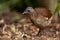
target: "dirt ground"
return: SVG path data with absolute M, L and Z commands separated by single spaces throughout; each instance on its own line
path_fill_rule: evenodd
M 19 14 L 18 12 L 11 12 L 9 14 L 8 13 L 5 13 L 5 14 L 4 13 L 0 15 L 0 40 L 60 40 L 60 24 L 58 24 L 56 23 L 56 25 L 52 24 L 52 26 L 49 25 L 48 27 L 45 28 L 41 28 L 33 24 L 32 21 L 28 17 L 22 14 Z M 18 18 L 16 19 L 16 18 Z M 17 20 L 17 19 L 19 19 Z M 42 27 L 42 26 L 41 26 Z

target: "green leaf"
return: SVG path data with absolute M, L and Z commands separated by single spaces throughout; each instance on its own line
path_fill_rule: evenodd
M 59 2 L 56 8 L 54 13 L 59 12 L 60 8 L 60 4 Z

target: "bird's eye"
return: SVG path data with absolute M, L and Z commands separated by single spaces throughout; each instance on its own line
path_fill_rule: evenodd
M 30 12 L 30 10 L 26 10 L 29 12 Z

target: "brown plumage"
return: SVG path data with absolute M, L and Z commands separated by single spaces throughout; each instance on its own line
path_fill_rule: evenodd
M 47 26 L 49 21 L 48 21 L 52 15 L 50 11 L 51 10 L 49 10 L 46 8 L 34 8 L 36 9 L 30 8 L 31 9 L 27 8 L 24 12 L 26 14 L 27 12 L 30 18 L 34 23 L 35 24 L 39 26 L 41 26 L 41 25 L 45 27 L 46 26 Z
M 35 8 L 36 12 L 41 15 L 45 17 L 46 17 L 50 18 L 52 15 L 50 11 L 51 10 L 49 10 L 46 8 Z

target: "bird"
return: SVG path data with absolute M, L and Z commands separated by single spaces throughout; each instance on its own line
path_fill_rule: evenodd
M 49 9 L 45 8 L 37 8 L 27 7 L 25 11 L 24 10 L 23 14 L 28 14 L 28 16 L 32 21 L 34 24 L 40 27 L 41 26 L 45 27 L 51 23 L 52 16 L 51 18 L 52 14 L 51 11 Z

